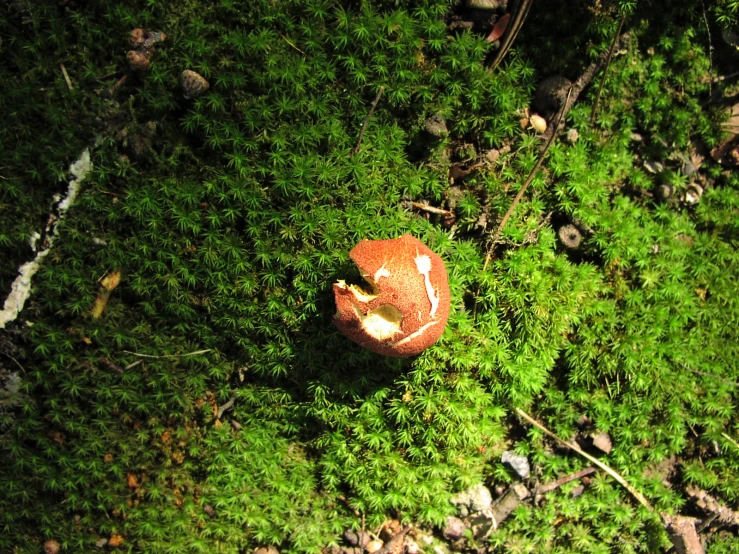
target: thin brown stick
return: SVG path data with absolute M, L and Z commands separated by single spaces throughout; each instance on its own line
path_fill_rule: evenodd
M 122 374 L 124 373 L 124 370 L 116 364 L 107 358 L 101 357 L 97 360 L 101 363 L 111 369 L 117 373 Z
M 731 381 L 717 375 L 711 373 L 693 369 L 681 362 L 678 362 L 681 367 L 686 370 L 692 373 L 703 376 L 711 377 L 731 386 L 739 386 L 739 383 Z
M 148 358 L 160 359 L 169 358 L 174 358 L 185 357 L 204 354 L 208 352 L 212 351 L 212 349 L 204 349 L 202 350 L 195 351 L 188 353 L 183 354 L 163 355 L 151 355 L 143 354 L 125 350 L 123 352 L 139 357 Z
M 119 74 L 121 70 L 117 70 L 97 78 L 96 80 L 99 81 L 103 81 L 115 76 Z
M 358 139 L 356 145 L 351 152 L 350 155 L 355 155 L 359 150 L 361 144 L 368 124 L 384 91 L 384 86 L 380 86 L 378 92 L 371 105 L 368 113 L 363 122 Z
M 112 97 L 118 89 L 122 87 L 129 78 L 130 72 L 123 75 L 116 83 L 107 89 L 102 92 L 102 96 L 107 97 Z
M 236 398 L 235 394 L 232 394 L 230 398 L 226 403 L 219 407 L 216 416 L 216 418 L 220 420 L 225 412 L 233 407 L 235 402 Z
M 528 422 L 542 431 L 547 435 L 576 452 L 604 471 L 612 477 L 625 488 L 650 512 L 654 511 L 651 505 L 645 497 L 636 489 L 632 486 L 619 474 L 596 458 L 585 452 L 577 445 L 561 438 L 549 430 L 542 424 L 535 420 L 520 408 L 516 408 L 517 413 Z
M 605 67 L 603 73 L 593 107 L 591 113 L 591 125 L 594 124 L 598 106 L 604 85 L 616 46 L 619 41 L 619 39 L 627 14 L 624 13 L 621 19 L 617 30 L 614 36 L 609 49 Z
M 556 132 L 552 132 L 549 137 L 542 151 L 536 164 L 529 174 L 525 181 L 502 220 L 491 240 L 488 249 L 483 269 L 485 271 L 491 259 L 495 245 L 499 239 L 506 224 L 535 176 L 543 163 L 546 155 L 556 136 Z M 558 128 L 562 120 L 572 89 L 571 87 L 566 100 L 560 111 L 555 127 Z
M 598 470 L 593 467 L 588 467 L 588 468 L 567 476 L 560 478 L 553 482 L 540 486 L 535 490 L 535 494 L 544 494 L 552 491 L 567 483 L 581 478 L 594 473 Z
M 517 7 L 502 39 L 501 45 L 495 53 L 495 57 L 488 56 L 484 64 L 488 72 L 492 72 L 502 61 L 510 49 L 521 28 L 534 0 L 521 0 Z
M 2 352 L 3 354 L 9 358 L 25 373 L 26 371 L 24 367 L 18 361 L 18 360 L 9 354 L 5 352 Z
M 73 85 L 66 69 L 63 63 L 60 66 L 62 72 L 66 83 L 70 91 L 74 90 L 73 89 Z
M 413 201 L 409 203 L 412 208 L 414 208 L 431 213 L 441 215 L 452 215 L 451 211 L 438 208 L 419 202 Z

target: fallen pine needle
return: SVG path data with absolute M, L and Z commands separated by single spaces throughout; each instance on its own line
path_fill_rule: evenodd
M 520 416 L 552 438 L 576 452 L 604 471 L 611 476 L 625 488 L 650 512 L 654 511 L 651 505 L 645 497 L 625 480 L 622 476 L 596 458 L 583 451 L 579 446 L 573 443 L 566 441 L 547 429 L 546 427 L 534 419 L 518 407 L 516 411 Z
M 733 439 L 726 433 L 722 433 L 722 436 L 735 446 L 738 450 L 739 448 L 739 443 Z
M 73 85 L 66 69 L 64 65 L 65 64 L 60 64 L 60 67 L 64 77 L 66 83 L 70 91 L 74 90 L 73 89 Z
M 212 349 L 205 349 L 183 354 L 161 355 L 151 355 L 143 354 L 125 350 L 123 352 L 139 357 L 160 359 L 165 358 L 174 358 L 191 356 L 200 355 L 212 351 Z

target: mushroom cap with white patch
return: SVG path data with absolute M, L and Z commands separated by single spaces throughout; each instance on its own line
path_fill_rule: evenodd
M 410 235 L 404 235 L 398 238 L 386 240 L 363 240 L 352 249 L 350 256 L 367 282 L 369 290 L 340 281 L 333 286 L 338 310 L 333 320 L 341 332 L 357 343 L 377 353 L 395 357 L 404 357 L 417 354 L 436 342 L 443 333 L 450 311 L 450 296 L 447 273 L 443 260 L 420 241 Z

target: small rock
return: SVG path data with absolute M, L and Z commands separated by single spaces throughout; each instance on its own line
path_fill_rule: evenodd
M 53 539 L 48 539 L 43 543 L 44 554 L 58 554 L 61 549 L 61 545 L 57 540 Z
M 571 492 L 571 496 L 574 498 L 578 497 L 582 495 L 584 491 L 584 486 L 582 485 L 578 485 L 578 486 L 574 488 Z
M 449 31 L 462 30 L 460 31 L 469 30 L 473 30 L 475 23 L 469 20 L 455 19 L 449 25 Z
M 189 99 L 198 97 L 205 93 L 210 87 L 209 82 L 203 77 L 194 71 L 190 70 L 184 70 L 181 75 L 181 83 L 184 93 L 185 98 Z
M 383 541 L 377 539 L 373 540 L 372 540 L 366 545 L 365 550 L 370 554 L 371 554 L 380 550 L 384 545 Z
M 446 524 L 442 530 L 442 533 L 445 538 L 449 540 L 455 540 L 463 537 L 466 527 L 463 521 L 457 517 L 451 516 L 447 516 L 446 520 Z
M 262 546 L 255 549 L 254 554 L 280 554 L 279 550 L 274 546 L 273 545 L 270 545 L 266 546 Z
M 573 83 L 570 80 L 562 76 L 557 75 L 548 78 L 540 83 L 535 93 L 532 104 L 535 110 L 544 114 L 549 115 L 556 113 L 559 111 L 567 97 L 568 92 Z
M 579 133 L 577 129 L 571 128 L 573 129 L 569 129 L 566 135 L 566 139 L 568 143 L 574 144 L 579 138 Z
M 558 234 L 560 240 L 565 247 L 570 249 L 574 249 L 578 248 L 581 242 L 582 238 L 580 231 L 573 225 L 569 224 L 564 226 L 559 229 Z
M 490 149 L 492 150 L 488 150 L 485 154 L 485 160 L 490 163 L 493 163 L 497 161 L 497 160 L 500 156 L 500 151 L 496 149 Z
M 530 118 L 530 123 L 531 125 L 537 133 L 541 134 L 545 132 L 547 128 L 547 123 L 545 119 L 537 114 L 533 114 Z
M 357 546 L 363 548 L 367 546 L 371 539 L 370 535 L 365 531 L 349 529 L 344 531 L 343 537 L 346 543 L 352 546 Z
M 610 436 L 607 432 L 599 432 L 593 436 L 593 445 L 600 450 L 607 454 L 611 453 L 612 447 L 612 442 Z
M 652 160 L 644 160 L 644 167 L 650 172 L 656 174 L 660 173 L 664 171 L 664 166 L 661 162 Z
M 484 10 L 488 10 L 507 9 L 508 0 L 466 0 L 465 4 L 467 8 Z
M 103 548 L 107 545 L 108 541 L 108 539 L 106 538 L 102 538 L 100 539 L 99 539 L 94 543 L 97 548 Z
M 701 199 L 703 192 L 703 188 L 699 185 L 694 183 L 689 185 L 685 196 L 685 201 L 689 204 L 695 204 Z
M 420 552 L 420 548 L 418 544 L 410 537 L 407 534 L 404 538 L 404 550 L 406 554 L 417 554 Z
M 666 184 L 662 184 L 657 188 L 656 195 L 660 200 L 665 201 L 672 196 L 673 192 L 673 188 L 671 186 Z
M 521 478 L 526 478 L 530 473 L 530 466 L 527 457 L 518 455 L 511 451 L 506 451 L 502 454 L 501 461 L 510 465 Z
M 480 512 L 488 508 L 492 505 L 492 496 L 489 489 L 480 483 L 472 487 L 453 496 L 451 503 L 457 506 L 462 517 L 466 517 L 470 512 Z
M 399 521 L 394 519 L 387 522 L 383 525 L 379 535 L 381 539 L 386 542 L 390 540 L 400 529 L 400 525 Z
M 424 121 L 424 127 L 427 132 L 433 136 L 439 138 L 447 136 L 449 132 L 447 126 L 445 119 L 441 114 L 433 114 Z

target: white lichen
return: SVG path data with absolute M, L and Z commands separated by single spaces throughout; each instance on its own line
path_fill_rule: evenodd
M 11 286 L 11 290 L 4 303 L 3 309 L 0 313 L 0 329 L 4 328 L 9 323 L 15 320 L 22 310 L 31 292 L 33 275 L 40 269 L 42 261 L 50 252 L 54 242 L 58 235 L 58 226 L 78 196 L 82 182 L 92 168 L 92 164 L 89 150 L 85 149 L 77 161 L 70 165 L 69 172 L 75 177 L 69 181 L 66 195 L 58 200 L 48 218 L 45 230 L 45 239 L 40 246 L 38 244 L 41 235 L 36 232 L 32 234 L 31 245 L 34 251 L 39 247 L 35 258 L 21 266 L 18 271 L 18 275 Z

